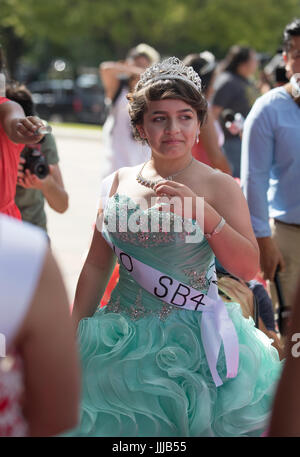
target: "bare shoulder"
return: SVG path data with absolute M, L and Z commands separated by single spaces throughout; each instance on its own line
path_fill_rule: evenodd
M 218 170 L 214 170 L 209 175 L 207 179 L 207 185 L 209 193 L 212 197 L 217 197 L 222 196 L 224 199 L 227 196 L 232 196 L 234 194 L 240 195 L 242 192 L 240 187 L 237 181 L 231 176 Z
M 123 167 L 119 169 L 114 172 L 114 178 L 111 187 L 110 195 L 113 195 L 114 193 L 118 192 L 120 187 L 122 188 L 126 187 L 133 182 L 135 182 L 135 179 L 137 174 L 140 170 L 143 164 L 142 164 L 132 167 Z
M 198 162 L 194 168 L 194 172 L 190 179 L 189 187 L 199 196 L 203 196 L 209 204 L 216 208 L 225 205 L 232 205 L 233 202 L 237 202 L 243 200 L 244 198 L 243 194 L 239 185 L 231 176 L 202 163 Z
M 144 162 L 141 162 L 141 163 L 135 166 L 127 167 L 123 167 L 119 169 L 118 170 L 119 176 L 121 176 L 125 177 L 128 175 L 137 174 L 141 169 L 144 164 Z
M 248 218 L 248 206 L 241 188 L 237 181 L 229 175 L 219 171 L 215 171 L 209 178 L 207 184 L 207 199 L 208 203 L 224 216 L 226 220 L 229 220 L 233 214 L 237 215 L 240 217 Z
M 232 185 L 229 181 L 233 181 L 233 185 L 237 184 L 230 176 L 203 163 L 197 161 L 197 162 L 194 166 L 193 174 L 189 178 L 189 187 L 191 187 L 197 195 L 206 197 L 209 201 L 212 199 L 218 189 L 223 189 L 223 193 L 226 187 Z
M 143 165 L 143 163 L 140 164 L 132 167 L 124 167 L 120 168 L 117 172 L 119 180 L 120 183 L 136 177 L 136 176 L 141 169 Z

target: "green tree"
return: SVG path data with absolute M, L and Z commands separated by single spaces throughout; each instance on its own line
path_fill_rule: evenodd
M 300 5 L 298 0 L 163 0 L 70 0 L 54 0 L 47 2 L 40 0 L 1 0 L 1 15 L 0 38 L 3 45 L 9 49 L 11 67 L 20 55 L 43 68 L 55 57 L 64 57 L 76 64 L 97 65 L 103 60 L 124 58 L 129 48 L 141 42 L 146 42 L 154 46 L 164 55 L 177 55 L 182 57 L 188 53 L 210 48 L 220 59 L 232 44 L 247 44 L 262 52 L 274 53 L 280 44 L 283 28 L 293 17 L 300 16 Z M 18 39 L 18 46 L 9 44 Z

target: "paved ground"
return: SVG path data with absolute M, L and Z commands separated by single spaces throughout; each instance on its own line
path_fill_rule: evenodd
M 47 205 L 46 210 L 48 217 L 48 229 L 52 244 L 52 248 L 63 274 L 70 301 L 73 301 L 77 280 L 88 250 L 93 230 L 93 224 L 95 220 L 101 179 L 101 175 L 104 163 L 101 147 L 101 130 L 77 129 L 54 127 L 53 132 L 56 138 L 60 157 L 60 164 L 66 189 L 69 194 L 69 210 L 63 214 L 58 214 Z

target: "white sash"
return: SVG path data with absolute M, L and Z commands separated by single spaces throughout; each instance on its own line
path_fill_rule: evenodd
M 229 316 L 224 301 L 219 297 L 216 282 L 216 274 L 214 270 L 207 296 L 187 284 L 178 281 L 169 275 L 161 272 L 140 261 L 114 245 L 107 238 L 106 240 L 114 251 L 120 262 L 124 267 L 141 286 L 150 293 L 163 301 L 178 308 L 195 311 L 202 311 L 201 330 L 202 340 L 209 367 L 216 386 L 219 386 L 223 384 L 216 367 L 221 344 L 223 342 L 227 371 L 227 378 L 232 378 L 236 377 L 238 371 L 239 357 L 239 351 L 238 340 L 235 328 Z M 102 186 L 104 199 L 103 210 L 105 209 L 114 175 L 111 175 L 103 181 Z

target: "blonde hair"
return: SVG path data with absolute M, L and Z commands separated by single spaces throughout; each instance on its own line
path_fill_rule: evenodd
M 152 47 L 147 44 L 143 43 L 141 43 L 138 45 L 129 52 L 128 57 L 133 58 L 135 58 L 139 56 L 144 56 L 149 60 L 150 64 L 151 65 L 156 63 L 160 61 L 160 54 Z

